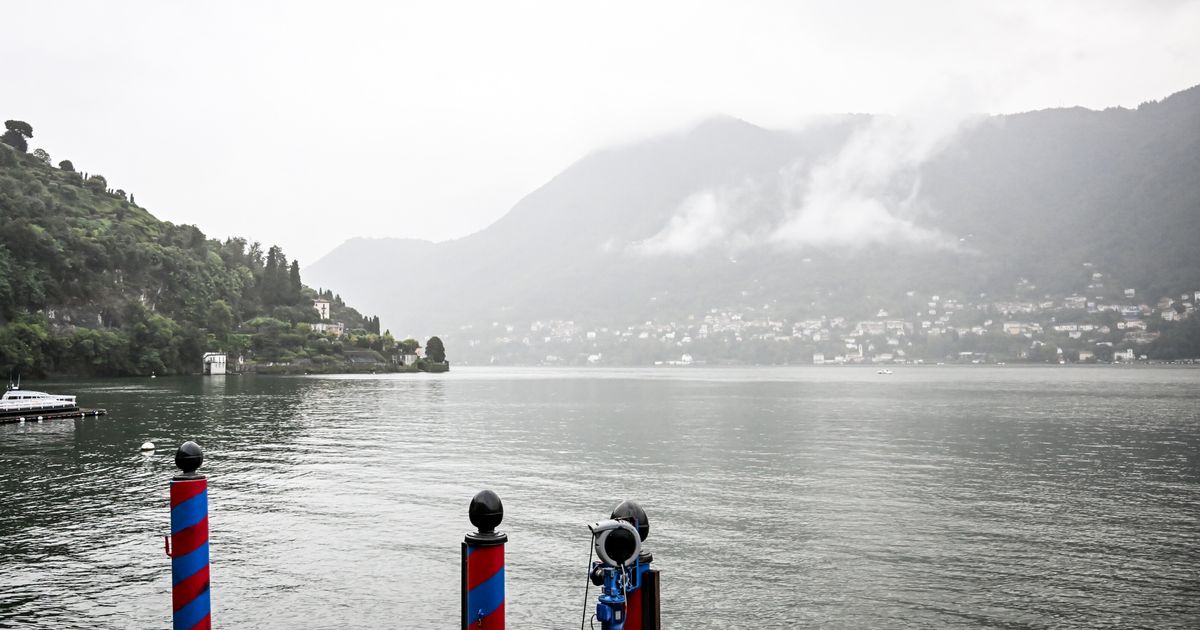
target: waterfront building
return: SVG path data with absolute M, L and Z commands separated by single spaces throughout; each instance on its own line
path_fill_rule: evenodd
M 202 358 L 202 370 L 203 374 L 213 376 L 226 374 L 226 368 L 227 358 L 226 353 L 210 352 L 204 354 Z

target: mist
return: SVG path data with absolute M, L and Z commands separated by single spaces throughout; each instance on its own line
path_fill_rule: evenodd
M 869 246 L 886 243 L 959 250 L 958 238 L 920 223 L 921 217 L 938 212 L 921 197 L 921 167 L 951 143 L 957 135 L 983 116 L 931 106 L 922 113 L 899 116 L 875 116 L 858 124 L 839 150 L 814 162 L 799 159 L 767 177 L 751 178 L 736 186 L 698 191 L 684 199 L 658 234 L 629 246 L 632 253 L 645 257 L 690 255 L 713 247 L 735 256 L 744 248 L 768 246 L 784 249 L 831 249 L 857 251 Z

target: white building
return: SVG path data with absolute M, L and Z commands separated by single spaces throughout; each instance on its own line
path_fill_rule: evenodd
M 222 375 L 226 374 L 226 365 L 227 359 L 226 354 L 211 352 L 204 354 L 202 359 L 203 363 L 203 373 L 206 375 Z
M 312 324 L 313 331 L 324 334 L 332 334 L 337 337 L 343 336 L 344 332 L 344 324 L 340 323 L 334 323 L 322 322 L 320 323 Z
M 330 319 L 330 314 L 331 302 L 323 299 L 317 299 L 313 301 L 313 306 L 322 321 Z

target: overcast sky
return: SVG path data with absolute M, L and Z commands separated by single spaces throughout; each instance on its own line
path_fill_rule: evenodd
M 543 2 L 420 3 L 178 2 L 6 2 L 0 49 L 4 70 L 0 117 L 27 120 L 35 129 L 30 148 L 39 147 L 136 195 L 137 202 L 167 221 L 196 224 L 212 237 L 239 235 L 279 245 L 306 265 L 354 235 L 449 239 L 479 231 L 574 160 L 602 146 L 684 126 L 711 114 L 725 113 L 768 127 L 795 127 L 812 115 L 848 112 L 905 113 L 936 98 L 976 112 L 1004 113 L 1058 106 L 1133 106 L 1200 83 L 1200 1 L 847 2 Z

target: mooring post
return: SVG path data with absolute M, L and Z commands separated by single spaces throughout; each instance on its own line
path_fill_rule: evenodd
M 196 473 L 203 461 L 203 452 L 200 446 L 191 440 L 181 445 L 175 455 L 175 463 L 182 472 L 170 481 L 170 511 L 171 531 L 167 552 L 172 561 L 173 630 L 209 630 L 211 626 L 209 571 L 207 482 L 204 475 Z
M 461 578 L 462 630 L 505 630 L 505 571 L 504 546 L 507 541 L 507 534 L 494 531 L 503 519 L 503 507 L 499 496 L 490 490 L 483 490 L 474 496 L 469 505 L 469 521 L 477 528 L 476 532 L 466 534 L 462 547 Z
M 622 630 L 660 630 L 659 571 L 650 567 L 654 556 L 642 546 L 636 566 L 635 588 L 627 593 L 627 604 L 628 616 Z M 635 524 L 640 539 L 644 544 L 649 532 L 649 523 L 647 513 L 636 501 L 626 500 L 617 506 L 610 515 L 610 519 L 627 521 Z

